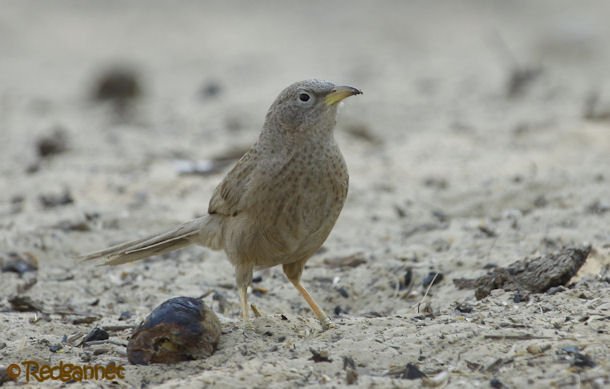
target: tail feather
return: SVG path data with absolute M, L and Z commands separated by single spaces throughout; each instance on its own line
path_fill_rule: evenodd
M 212 223 L 211 216 L 208 215 L 180 225 L 178 227 L 162 233 L 153 235 L 137 240 L 124 243 L 102 250 L 85 255 L 80 257 L 81 260 L 92 260 L 102 258 L 108 258 L 104 264 L 109 265 L 116 265 L 136 261 L 154 255 L 158 255 L 194 244 L 201 244 L 218 250 L 219 242 L 217 237 L 219 230 L 217 223 Z

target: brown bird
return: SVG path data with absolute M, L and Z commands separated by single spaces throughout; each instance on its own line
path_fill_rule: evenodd
M 88 260 L 106 257 L 109 265 L 122 264 L 196 244 L 216 250 L 223 249 L 234 266 L 243 319 L 248 320 L 247 288 L 251 283 L 254 269 L 266 268 L 282 264 L 285 275 L 306 300 L 324 328 L 332 327 L 332 322 L 301 283 L 300 278 L 306 262 L 319 249 L 330 233 L 342 209 L 348 190 L 348 174 L 345 162 L 333 135 L 338 103 L 349 96 L 361 94 L 361 90 L 348 86 L 338 86 L 328 81 L 307 80 L 292 84 L 282 91 L 268 110 L 262 131 L 257 141 L 232 168 L 216 189 L 209 203 L 208 214 L 165 232 L 89 254 L 81 258 Z

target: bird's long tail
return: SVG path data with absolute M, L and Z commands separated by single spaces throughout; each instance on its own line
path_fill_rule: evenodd
M 168 231 L 153 235 L 137 240 L 124 243 L 102 250 L 82 256 L 78 259 L 87 260 L 92 260 L 102 258 L 107 258 L 105 265 L 117 265 L 135 261 L 154 255 L 159 255 L 185 247 L 194 244 L 199 244 L 214 249 L 218 249 L 222 248 L 220 236 L 220 226 L 219 221 L 214 215 L 207 215 L 182 224 Z

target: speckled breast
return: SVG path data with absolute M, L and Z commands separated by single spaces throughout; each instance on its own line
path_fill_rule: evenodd
M 265 267 L 294 262 L 306 259 L 318 250 L 330 233 L 342 209 L 348 190 L 348 175 L 346 165 L 338 148 L 333 144 L 331 149 L 317 150 L 317 154 L 304 153 L 294 157 L 278 176 L 269 202 L 258 210 L 257 232 L 248 243 L 253 249 L 250 254 L 255 254 L 253 259 L 257 267 Z

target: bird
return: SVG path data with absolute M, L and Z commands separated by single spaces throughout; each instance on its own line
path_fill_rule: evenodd
M 279 94 L 268 110 L 258 139 L 229 171 L 214 191 L 208 205 L 207 214 L 160 233 L 81 256 L 82 260 L 106 259 L 105 265 L 119 265 L 193 245 L 201 245 L 213 250 L 223 250 L 235 269 L 235 280 L 239 295 L 242 319 L 247 322 L 249 317 L 247 289 L 251 284 L 254 270 L 281 265 L 286 276 L 306 301 L 324 329 L 333 328 L 334 324 L 300 281 L 306 262 L 324 243 L 334 226 L 342 209 L 348 193 L 349 178 L 347 166 L 334 136 L 338 104 L 350 96 L 362 94 L 361 90 L 351 86 L 337 85 L 329 81 L 311 79 L 291 84 Z

